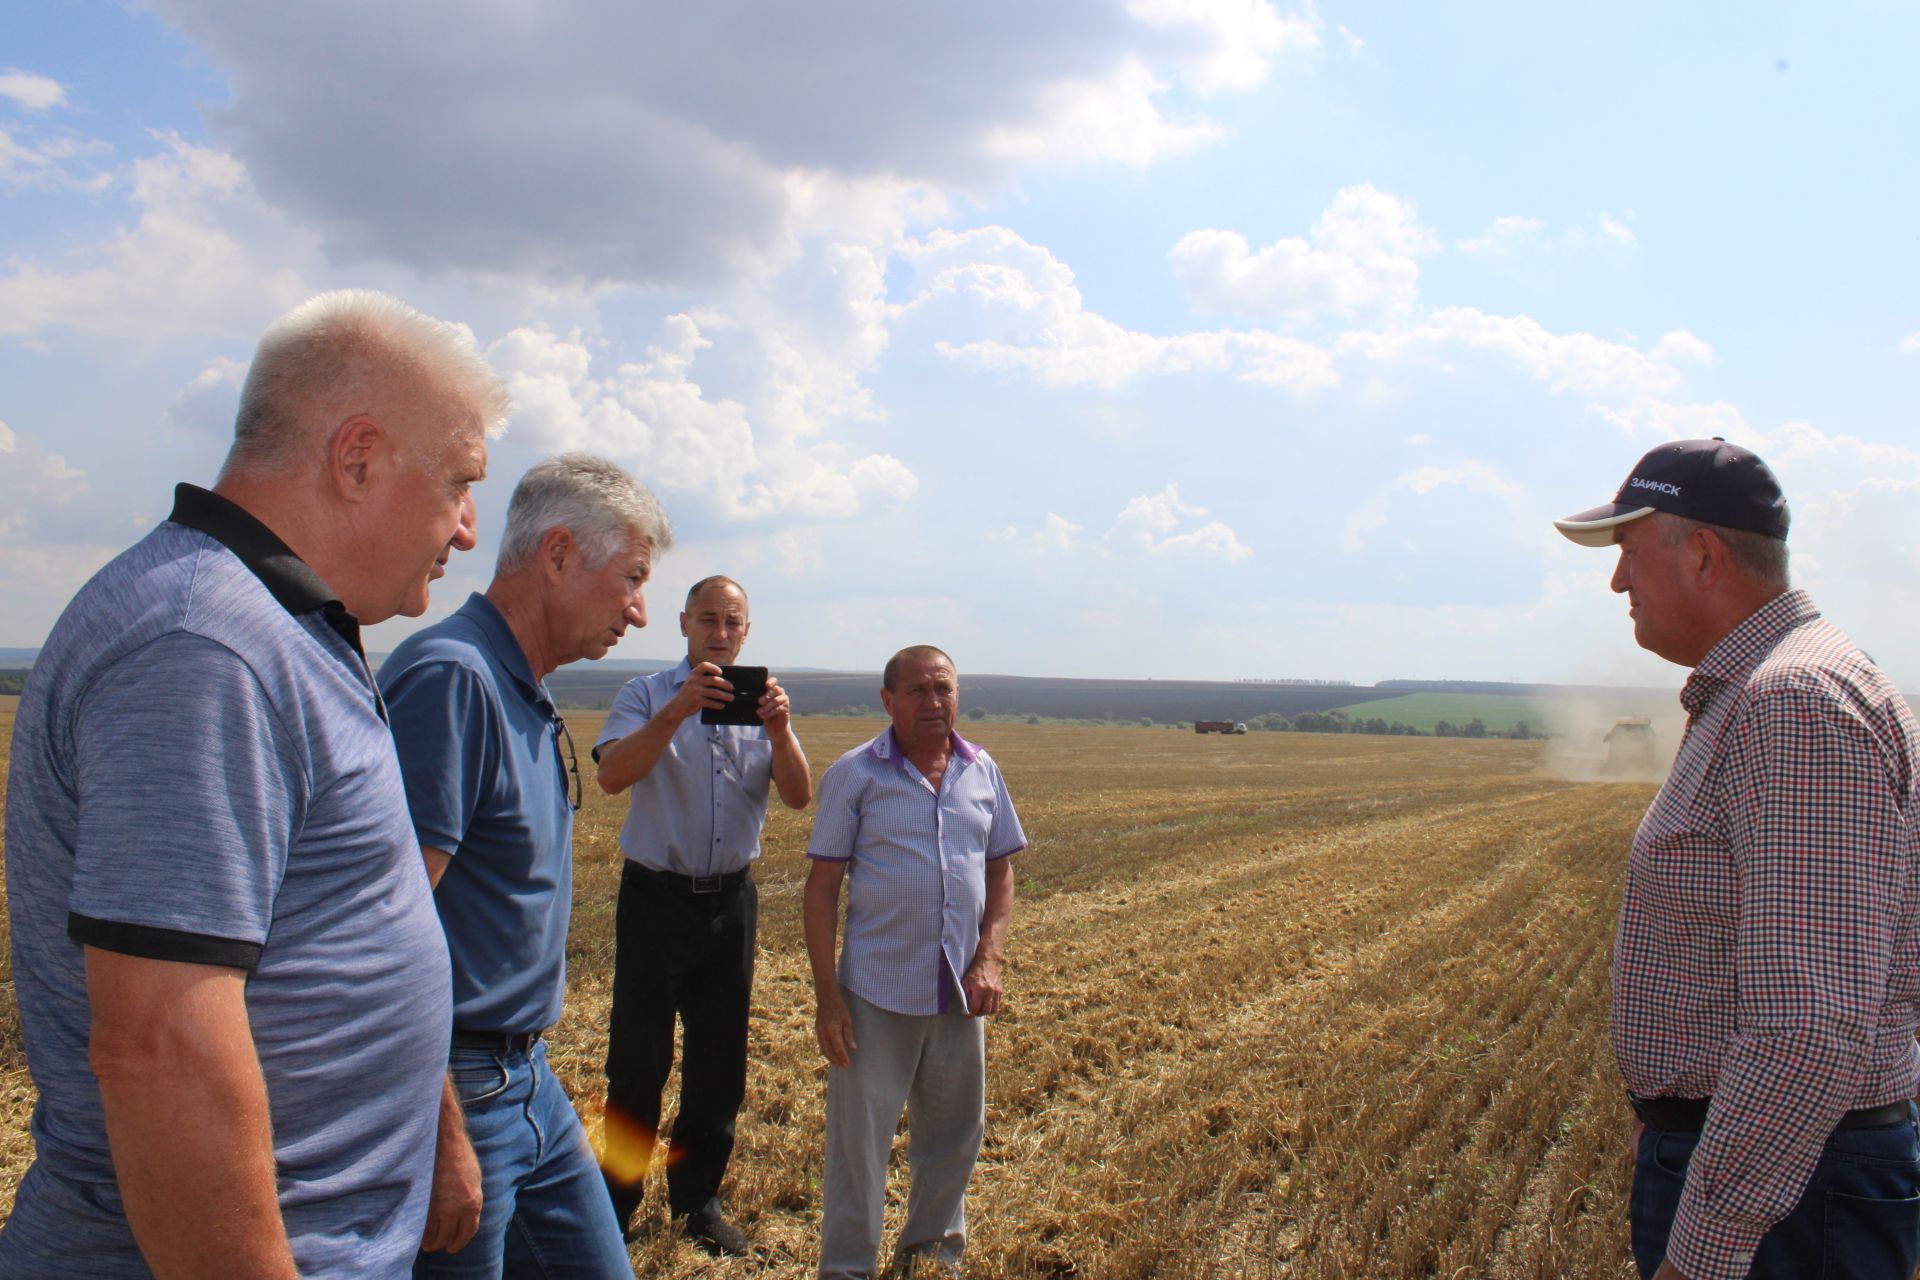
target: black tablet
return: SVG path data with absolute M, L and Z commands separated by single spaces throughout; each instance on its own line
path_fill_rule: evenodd
M 721 676 L 733 686 L 732 702 L 719 708 L 703 707 L 700 722 L 707 725 L 730 725 L 753 726 L 761 724 L 758 712 L 758 705 L 767 688 L 768 667 L 725 665 L 720 667 Z

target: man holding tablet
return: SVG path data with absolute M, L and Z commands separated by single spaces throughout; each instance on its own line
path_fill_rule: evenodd
M 659 1130 L 662 1091 L 672 1067 L 675 1018 L 685 1032 L 680 1105 L 670 1138 L 667 1175 L 669 1209 L 696 1243 L 716 1256 L 747 1253 L 747 1237 L 723 1215 L 717 1195 L 734 1145 L 734 1121 L 745 1094 L 748 1019 L 755 950 L 757 895 L 751 872 L 771 786 L 791 809 L 806 808 L 813 792 L 808 765 L 791 725 L 787 695 L 763 668 L 733 668 L 750 628 L 747 596 L 737 582 L 715 575 L 693 585 L 680 620 L 688 655 L 675 668 L 632 680 L 617 695 L 594 753 L 599 784 L 608 795 L 631 789 L 630 812 L 618 839 L 626 856 L 616 914 L 616 953 L 607 1068 L 608 1084 L 603 1170 L 617 1215 L 626 1228 L 641 1200 Z M 750 679 L 765 682 L 758 699 L 745 698 Z

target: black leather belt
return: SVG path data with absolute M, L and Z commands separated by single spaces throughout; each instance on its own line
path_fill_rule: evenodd
M 456 1028 L 452 1034 L 452 1044 L 454 1048 L 479 1049 L 500 1053 L 530 1054 L 532 1046 L 542 1038 L 543 1031 L 515 1033 L 469 1031 Z
M 751 875 L 751 866 L 731 873 L 695 876 L 660 871 L 635 862 L 629 862 L 629 866 L 647 879 L 692 895 L 708 895 L 730 892 L 749 882 Z
M 1629 1100 L 1637 1116 L 1650 1127 L 1671 1132 L 1700 1132 L 1704 1127 L 1711 1100 L 1683 1098 L 1638 1098 L 1630 1095 Z M 1888 1127 L 1905 1121 L 1909 1116 L 1908 1102 L 1900 1101 L 1876 1107 L 1851 1110 L 1844 1114 L 1835 1129 L 1842 1130 Z

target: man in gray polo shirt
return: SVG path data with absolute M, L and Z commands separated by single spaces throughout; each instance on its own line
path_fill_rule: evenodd
M 180 485 L 172 516 L 83 587 L 46 640 L 18 710 L 5 821 L 13 968 L 30 1071 L 40 1094 L 31 1124 L 37 1150 L 0 1237 L 0 1276 L 401 1276 L 409 1267 L 425 1221 L 451 1000 L 446 954 L 417 852 L 381 703 L 361 651 L 359 625 L 421 611 L 451 551 L 474 545 L 469 486 L 484 474 L 486 430 L 504 416 L 505 394 L 462 332 L 375 293 L 319 296 L 279 321 L 263 336 L 242 394 L 234 444 L 213 491 Z
M 982 1141 L 984 1126 L 984 1017 L 1002 1008 L 1001 960 L 1015 890 L 1010 858 L 1027 843 L 998 767 L 985 751 L 957 736 L 958 680 L 951 658 L 933 646 L 915 646 L 898 652 L 884 668 L 882 699 L 893 724 L 887 732 L 842 756 L 824 775 L 808 855 L 812 862 L 804 894 L 804 927 L 817 1003 L 816 1036 L 829 1070 L 820 1273 L 822 1280 L 863 1280 L 873 1275 L 882 1230 L 887 1160 L 903 1103 L 907 1107 L 912 1185 L 894 1268 L 924 1263 L 957 1277 L 965 1241 L 964 1195 Z M 846 935 L 836 972 L 834 935 L 841 882 L 848 884 Z
M 561 664 L 602 657 L 629 628 L 646 625 L 643 590 L 654 557 L 673 543 L 669 523 L 651 493 L 611 462 L 580 453 L 543 460 L 527 472 L 512 494 L 493 582 L 447 619 L 403 640 L 380 671 L 411 810 L 453 962 L 454 1024 L 448 1083 L 443 1096 L 434 1200 L 416 1276 L 612 1278 L 632 1276 L 624 1242 L 581 1123 L 549 1063 L 541 1032 L 560 1018 L 565 987 L 567 934 L 572 906 L 573 820 L 582 785 L 571 739 L 543 679 Z

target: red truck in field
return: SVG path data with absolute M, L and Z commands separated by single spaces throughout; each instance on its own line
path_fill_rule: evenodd
M 1201 720 L 1194 721 L 1196 734 L 1216 733 L 1229 734 L 1244 734 L 1248 731 L 1245 722 Z

